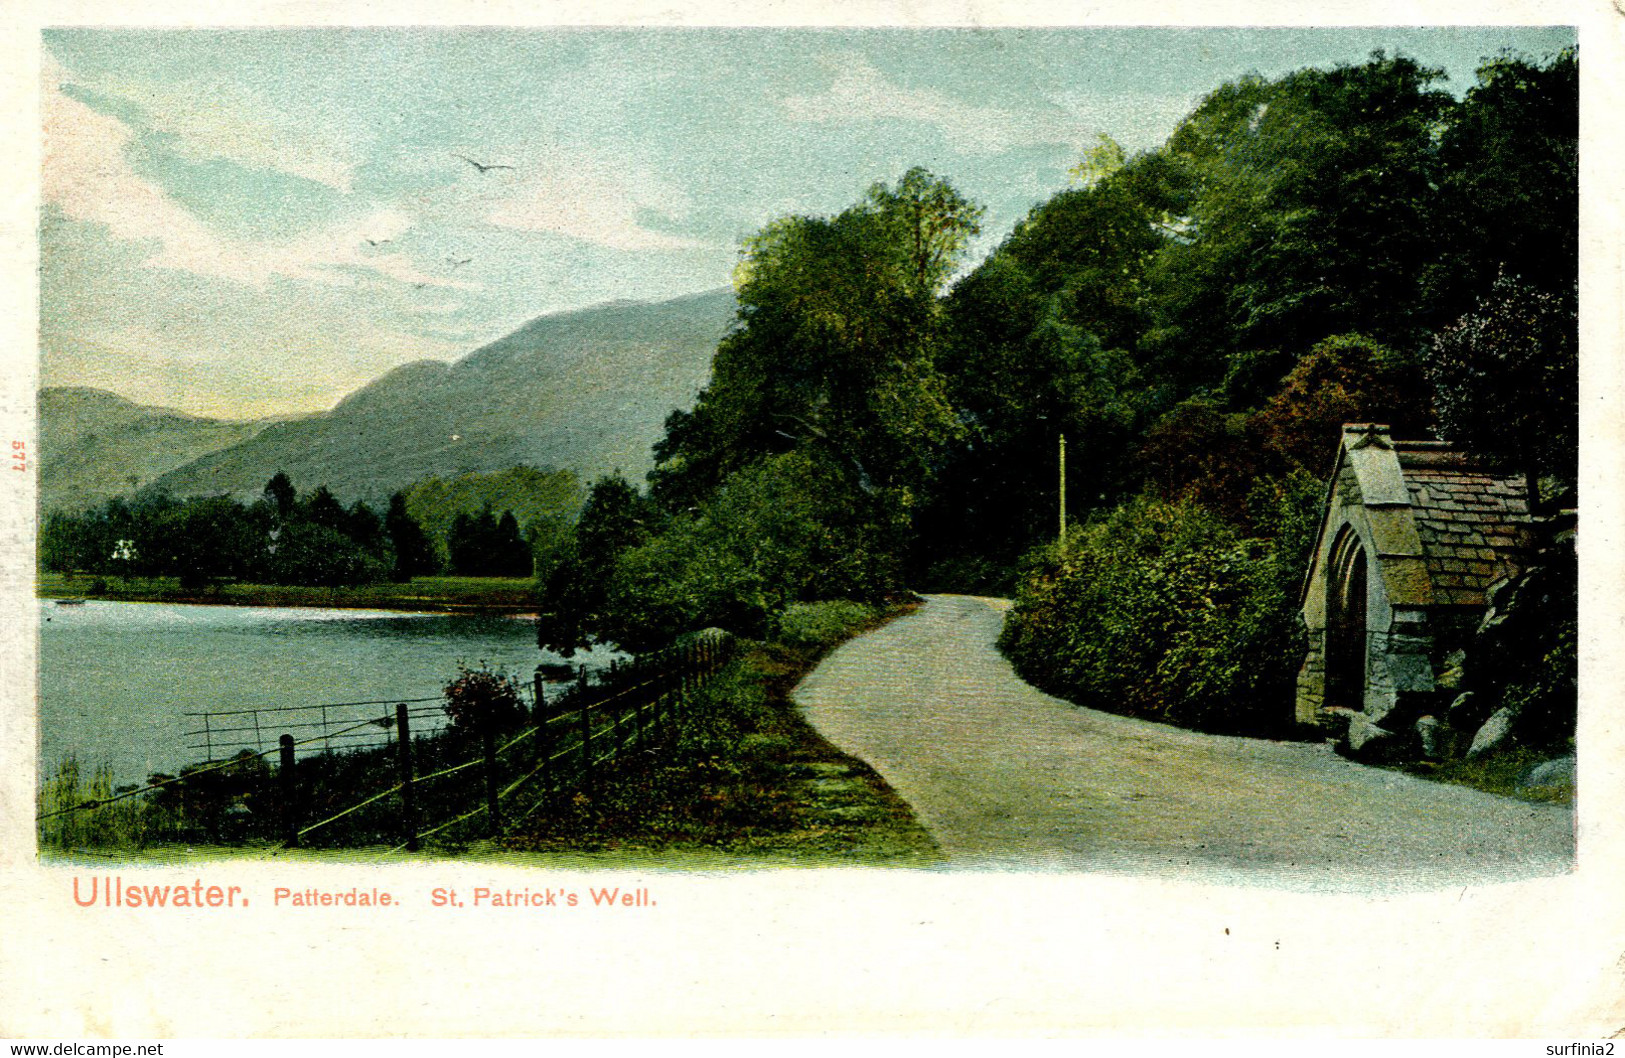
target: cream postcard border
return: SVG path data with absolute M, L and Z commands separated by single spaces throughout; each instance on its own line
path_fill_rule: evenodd
M 1622 360 L 1620 115 L 1625 113 L 1625 3 L 1328 2 L 1310 13 L 1290 2 L 1104 3 L 922 2 L 536 4 L 461 0 L 251 3 L 13 1 L 0 10 L 0 137 L 6 146 L 0 238 L 7 282 L 0 289 L 0 431 L 35 450 L 39 29 L 54 25 L 1141 25 L 1578 24 L 1582 51 L 1582 700 L 1579 769 L 1579 870 L 1571 876 L 1495 886 L 1362 897 L 1081 874 L 916 871 L 548 872 L 463 861 L 413 865 L 230 864 L 142 869 L 143 880 L 270 887 L 381 885 L 417 897 L 433 886 L 649 886 L 659 903 L 642 914 L 574 916 L 314 908 L 299 917 L 261 905 L 231 916 L 88 915 L 70 899 L 72 868 L 37 863 L 31 825 L 35 777 L 33 547 L 34 473 L 0 491 L 0 1039 L 271 1037 L 995 1035 L 1536 1037 L 1593 1039 L 1625 1030 L 1625 705 L 1617 645 L 1625 628 Z

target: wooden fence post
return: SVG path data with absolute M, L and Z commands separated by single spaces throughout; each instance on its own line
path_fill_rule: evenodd
M 417 833 L 418 824 L 415 800 L 411 734 L 409 724 L 409 708 L 404 702 L 396 706 L 396 718 L 399 774 L 402 804 L 402 821 L 406 834 L 405 849 L 416 852 L 419 848 Z
M 285 844 L 289 847 L 297 847 L 299 843 L 298 828 L 298 815 L 294 768 L 294 741 L 292 735 L 284 733 L 280 738 L 279 779 Z

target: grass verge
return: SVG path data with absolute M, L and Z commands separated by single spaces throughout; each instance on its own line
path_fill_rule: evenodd
M 917 603 L 881 611 L 849 603 L 821 603 L 792 608 L 773 642 L 748 644 L 705 689 L 693 719 L 671 746 L 607 777 L 595 790 L 575 794 L 502 841 L 502 847 L 523 852 L 638 855 L 656 853 L 682 860 L 743 857 L 794 862 L 908 866 L 941 862 L 939 849 L 905 804 L 868 764 L 835 748 L 813 730 L 790 699 L 790 691 L 836 644 L 912 610 Z
M 198 589 L 183 589 L 176 578 L 130 578 L 41 573 L 36 580 L 36 595 L 43 598 L 68 597 L 106 600 L 252 606 L 382 609 L 421 612 L 461 612 L 506 613 L 534 612 L 536 608 L 535 581 L 525 578 L 419 577 L 408 582 L 339 587 L 229 583 Z
M 1524 778 L 1532 768 L 1561 755 L 1560 751 L 1535 749 L 1520 747 L 1474 758 L 1439 762 L 1422 762 L 1399 765 L 1398 770 L 1436 781 L 1466 786 L 1486 792 L 1522 800 L 1540 803 L 1571 804 L 1575 798 L 1573 785 L 1543 786 L 1524 786 Z

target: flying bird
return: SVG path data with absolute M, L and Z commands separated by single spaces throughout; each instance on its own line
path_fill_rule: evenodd
M 447 257 L 446 261 L 451 265 L 452 270 L 471 262 L 473 258 L 456 259 Z
M 364 240 L 369 246 L 376 247 L 389 244 L 394 240 L 388 239 L 376 240 L 364 237 Z
M 463 160 L 478 170 L 482 174 L 494 169 L 502 169 L 513 170 L 515 167 L 511 165 L 491 163 L 482 163 L 463 155 L 454 153 L 454 156 Z

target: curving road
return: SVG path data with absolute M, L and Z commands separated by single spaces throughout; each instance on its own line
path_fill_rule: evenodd
M 1151 872 L 1313 888 L 1414 888 L 1549 875 L 1573 869 L 1574 816 L 1568 807 L 1527 803 L 1352 763 L 1317 745 L 1207 735 L 1095 711 L 1044 694 L 1020 680 L 994 646 L 1007 602 L 963 596 L 931 596 L 918 611 L 839 647 L 793 693 L 806 718 L 831 742 L 870 763 L 911 806 L 939 843 L 951 866 Z

